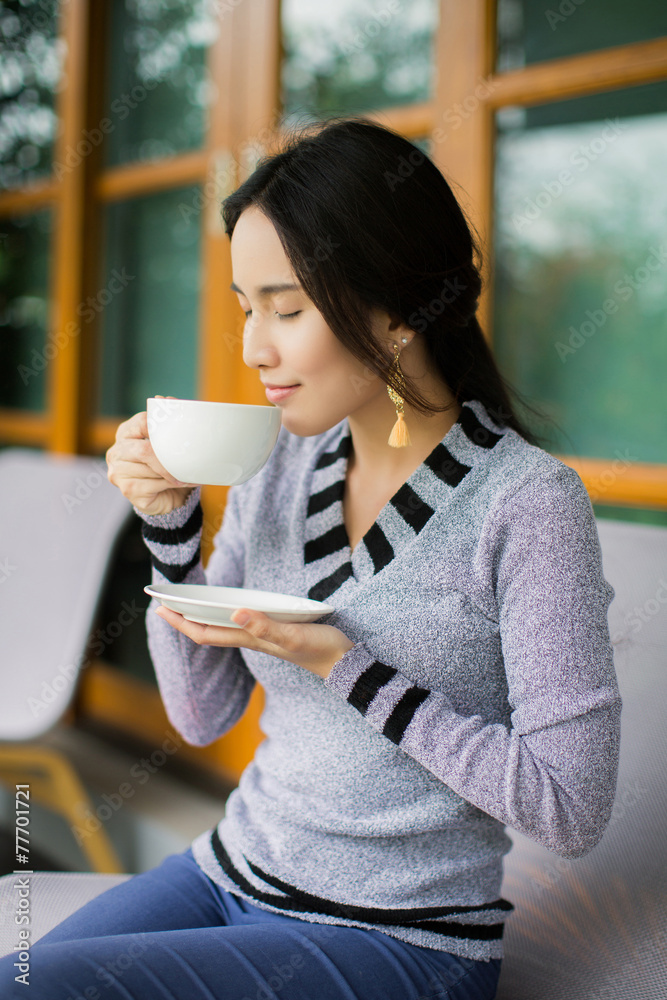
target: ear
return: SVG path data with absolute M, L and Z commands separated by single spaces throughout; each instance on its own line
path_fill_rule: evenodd
M 397 343 L 401 349 L 409 345 L 415 336 L 415 331 L 409 326 L 399 317 L 395 315 L 391 315 L 383 310 L 374 309 L 375 327 L 376 331 L 381 338 L 389 344 L 390 352 L 392 343 Z

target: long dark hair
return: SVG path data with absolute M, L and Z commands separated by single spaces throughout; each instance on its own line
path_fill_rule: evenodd
M 450 408 L 429 403 L 410 382 L 400 387 L 391 363 L 373 335 L 369 310 L 377 307 L 423 335 L 436 368 L 458 402 L 479 399 L 497 424 L 511 427 L 530 443 L 537 444 L 537 438 L 519 421 L 509 396 L 513 391 L 500 373 L 475 315 L 482 286 L 480 248 L 446 179 L 427 155 L 397 132 L 359 116 L 323 120 L 291 131 L 277 153 L 261 158 L 252 174 L 223 202 L 222 213 L 226 233 L 231 237 L 241 213 L 251 205 L 259 208 L 274 225 L 296 277 L 337 338 L 370 371 L 397 390 L 420 413 L 434 413 Z

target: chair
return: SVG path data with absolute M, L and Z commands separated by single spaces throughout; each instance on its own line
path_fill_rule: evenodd
M 24 449 L 9 449 L 0 453 L 0 523 L 4 527 L 0 552 L 0 631 L 3 653 L 0 674 L 3 694 L 0 704 L 0 781 L 14 793 L 16 784 L 29 784 L 30 802 L 37 801 L 64 816 L 73 829 L 92 804 L 74 769 L 62 753 L 38 741 L 63 718 L 74 694 L 114 546 L 132 511 L 131 504 L 109 483 L 102 460 L 76 456 L 61 456 Z M 98 829 L 81 844 L 94 871 L 119 872 L 122 866 L 103 828 Z
M 621 721 L 621 748 L 617 792 L 611 819 L 600 843 L 588 854 L 576 860 L 562 859 L 518 833 L 508 830 L 515 845 L 506 859 L 502 894 L 517 907 L 506 924 L 505 951 L 496 1000 L 663 1000 L 667 995 L 667 839 L 664 832 L 667 813 L 667 776 L 664 769 L 667 736 L 663 710 L 667 702 L 667 528 L 598 520 L 605 575 L 616 591 L 608 616 L 623 707 Z
M 617 592 L 608 615 L 623 702 L 621 757 L 616 801 L 612 818 L 600 843 L 585 858 L 565 860 L 511 830 L 514 846 L 506 860 L 502 894 L 517 907 L 506 923 L 505 954 L 496 1000 L 662 1000 L 667 994 L 667 925 L 665 918 L 667 867 L 664 821 L 667 811 L 667 787 L 663 767 L 667 738 L 663 717 L 667 694 L 667 529 L 602 520 L 598 523 L 606 576 Z M 33 940 L 78 907 L 80 899 L 93 897 L 118 880 L 104 876 L 43 874 L 32 875 L 33 912 L 39 911 L 40 927 Z M 15 899 L 14 878 L 0 878 L 0 956 L 13 948 L 12 905 Z

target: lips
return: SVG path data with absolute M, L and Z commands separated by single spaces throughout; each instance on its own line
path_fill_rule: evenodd
M 266 384 L 265 389 L 266 395 L 269 401 L 273 403 L 277 403 L 287 398 L 299 388 L 299 384 L 291 385 L 292 386 L 284 385 L 285 386 Z

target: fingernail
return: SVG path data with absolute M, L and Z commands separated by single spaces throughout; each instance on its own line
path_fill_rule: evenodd
M 241 626 L 245 626 L 249 622 L 250 618 L 249 614 L 245 612 L 240 612 L 233 615 L 233 619 L 237 624 Z

